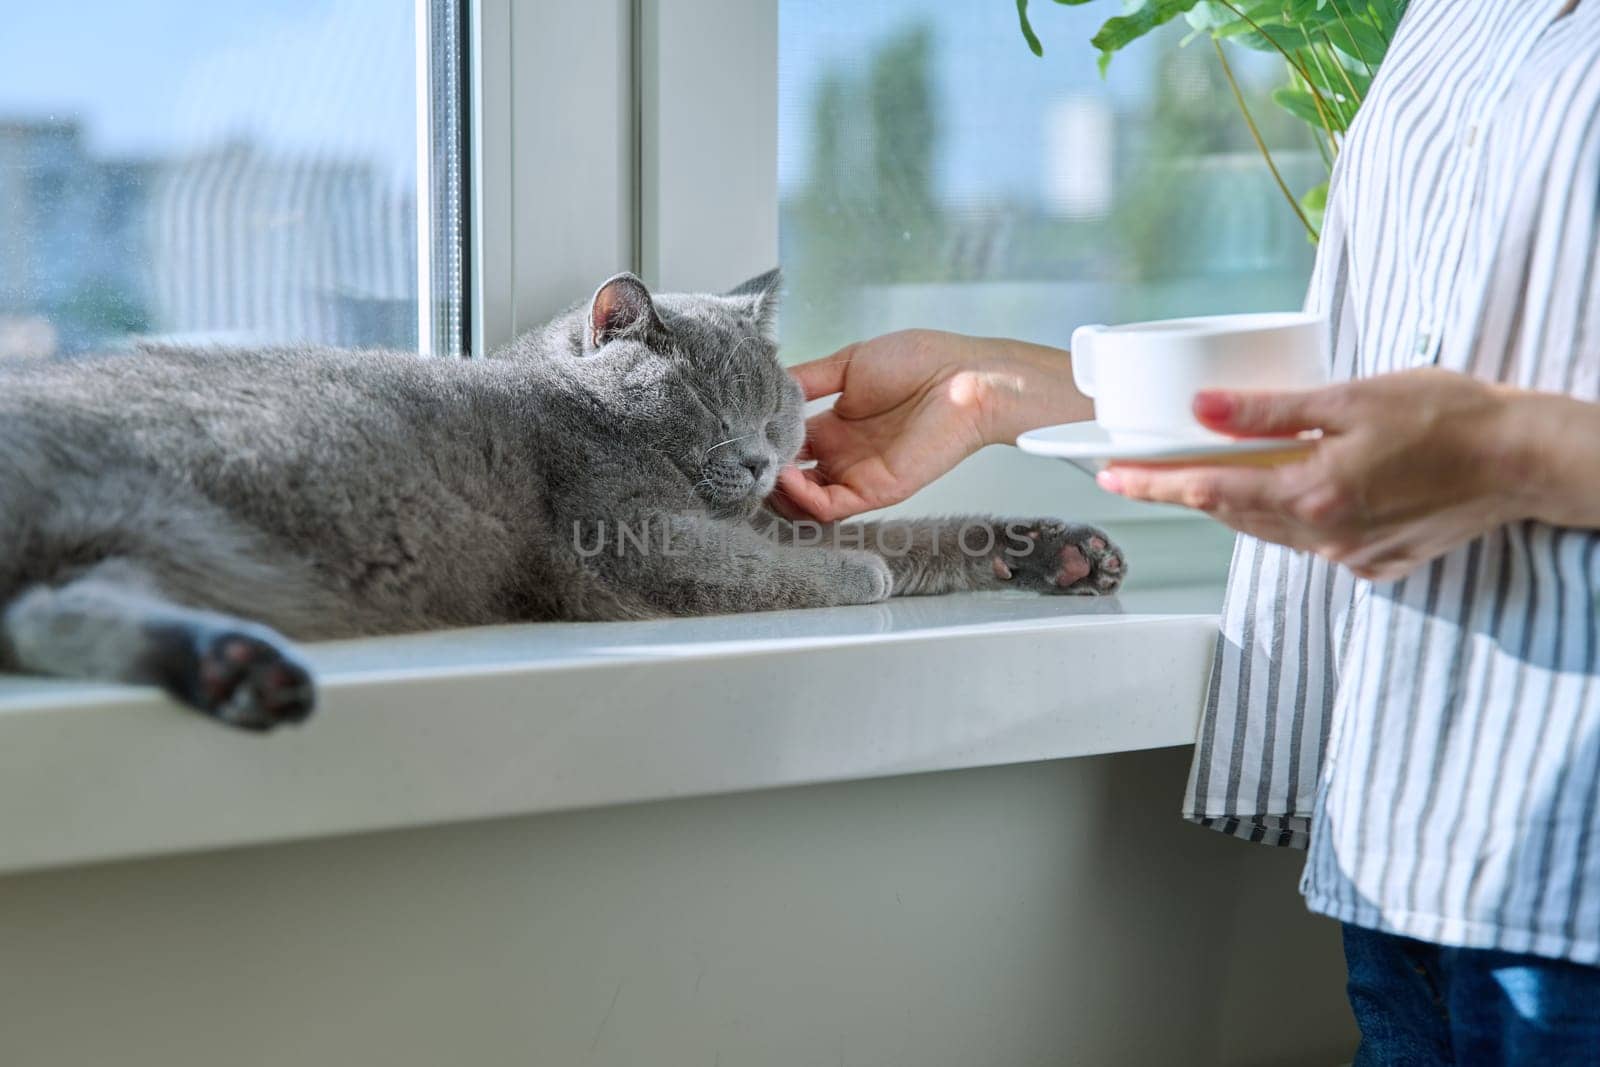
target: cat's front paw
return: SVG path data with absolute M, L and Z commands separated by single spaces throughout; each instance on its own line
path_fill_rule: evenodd
M 999 586 L 1027 589 L 1049 594 L 1088 595 L 1108 595 L 1116 591 L 1126 573 L 1126 562 L 1122 553 L 1101 530 L 1089 526 L 1064 523 L 1056 520 L 1035 520 L 1006 523 L 1006 536 L 1000 540 L 989 564 Z
M 849 550 L 837 553 L 840 566 L 841 604 L 868 604 L 882 601 L 890 597 L 893 587 L 893 577 L 888 565 L 880 556 L 864 551 Z
M 167 636 L 173 664 L 166 673 L 171 680 L 169 686 L 179 697 L 206 714 L 235 727 L 262 733 L 282 725 L 302 723 L 312 712 L 315 702 L 315 688 L 309 670 L 269 631 L 243 625 L 237 628 L 186 627 Z

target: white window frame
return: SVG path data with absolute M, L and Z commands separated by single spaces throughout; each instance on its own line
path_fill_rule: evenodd
M 472 163 L 473 353 L 484 353 L 548 318 L 615 271 L 634 270 L 652 285 L 674 289 L 722 289 L 777 264 L 777 2 L 771 0 L 478 0 L 472 6 Z
M 613 272 L 636 267 L 637 200 L 632 29 L 635 17 L 631 0 L 477 0 L 472 6 L 472 165 L 473 355 L 483 354 L 545 320 Z
M 416 155 L 415 228 L 417 275 L 417 348 L 423 355 L 457 355 L 472 343 L 463 326 L 471 321 L 471 226 L 462 209 L 470 202 L 471 157 L 460 154 L 463 145 L 470 147 L 470 117 L 462 115 L 463 101 L 471 101 L 475 76 L 460 66 L 463 51 L 471 61 L 470 3 L 459 0 L 414 0 Z M 464 225 L 470 232 L 436 243 L 441 235 Z
M 719 290 L 778 265 L 778 0 L 640 0 L 642 266 L 646 280 L 673 289 Z

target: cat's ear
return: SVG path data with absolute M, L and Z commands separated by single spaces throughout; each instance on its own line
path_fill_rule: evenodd
M 632 273 L 624 272 L 612 277 L 602 284 L 592 298 L 585 338 L 586 350 L 592 352 L 617 337 L 631 336 L 648 343 L 663 335 L 665 330 L 650 293 L 642 281 Z
M 781 269 L 774 268 L 742 283 L 723 295 L 746 303 L 762 334 L 770 337 L 774 329 L 782 282 Z

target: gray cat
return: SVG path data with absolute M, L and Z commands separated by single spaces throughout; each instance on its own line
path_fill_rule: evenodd
M 1099 530 L 1049 521 L 957 520 L 881 523 L 818 531 L 787 524 L 762 507 L 780 467 L 795 457 L 804 436 L 801 393 L 779 364 L 771 334 L 778 280 L 774 271 L 723 295 L 652 295 L 632 274 L 609 279 L 592 298 L 484 361 L 425 360 L 403 352 L 289 348 L 250 351 L 165 349 L 0 368 L 0 669 L 158 684 L 182 701 L 232 725 L 260 730 L 305 719 L 315 699 L 309 674 L 281 635 L 310 640 L 530 620 L 606 620 L 868 603 L 894 596 L 1004 587 L 1091 594 L 1113 591 L 1123 574 L 1123 558 Z M 806 543 L 821 539 L 866 546 L 856 550 Z

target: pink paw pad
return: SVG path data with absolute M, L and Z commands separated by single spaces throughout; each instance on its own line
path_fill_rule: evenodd
M 1056 586 L 1064 588 L 1070 586 L 1086 577 L 1091 571 L 1090 563 L 1076 546 L 1070 544 L 1063 547 L 1059 554 L 1059 568 L 1054 579 Z
M 1003 559 L 997 556 L 992 559 L 992 566 L 993 572 L 996 578 L 1003 581 L 1012 579 L 1013 572 Z

